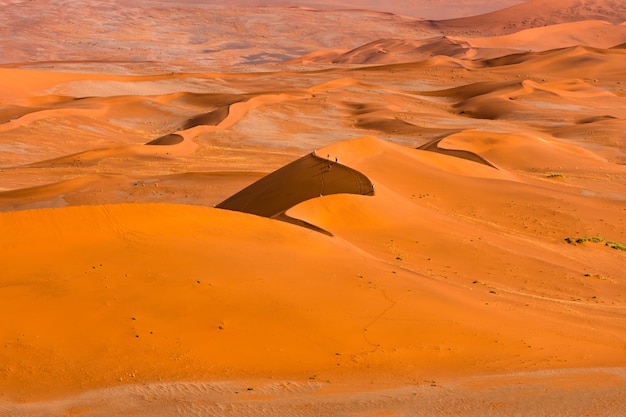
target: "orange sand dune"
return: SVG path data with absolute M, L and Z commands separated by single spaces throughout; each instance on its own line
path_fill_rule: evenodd
M 315 62 L 321 62 L 339 64 L 388 64 L 419 61 L 438 55 L 442 55 L 450 57 L 460 57 L 464 58 L 476 54 L 465 42 L 452 40 L 446 37 L 438 37 L 433 39 L 415 40 L 383 39 L 375 41 L 346 52 L 338 53 L 338 51 L 316 52 L 290 62 L 295 63 L 304 62 L 308 63 Z
M 465 60 L 487 59 L 492 58 L 506 60 L 503 55 L 511 55 L 520 51 L 527 53 L 533 51 L 541 51 L 579 46 L 583 45 L 588 48 L 610 48 L 623 43 L 626 38 L 626 24 L 615 25 L 602 21 L 580 21 L 524 30 L 507 35 L 483 37 L 462 37 L 442 36 L 417 40 L 383 39 L 368 43 L 350 51 L 318 51 L 288 63 L 367 64 L 389 64 L 422 61 L 438 55 Z
M 484 61 L 485 68 L 495 67 L 499 69 L 515 72 L 519 74 L 519 70 L 542 75 L 545 78 L 551 78 L 549 74 L 558 74 L 559 78 L 569 77 L 596 80 L 600 78 L 605 78 L 610 81 L 619 79 L 621 71 L 620 63 L 626 55 L 622 49 L 598 49 L 579 46 L 575 47 L 543 51 L 544 52 L 515 54 Z
M 626 116 L 624 6 L 616 0 L 492 3 L 481 0 L 406 2 L 358 2 L 324 2 L 309 8 L 268 1 L 262 6 L 196 1 L 0 1 L 0 266 L 0 416 L 87 415 L 334 415 L 601 416 L 625 414 L 626 298 Z M 469 10 L 489 14 L 451 21 Z M 418 13 L 425 8 L 440 11 L 426 20 Z
M 588 0 L 584 1 L 572 0 L 558 0 L 547 2 L 540 0 L 532 0 L 478 16 L 428 22 L 435 28 L 449 34 L 480 36 L 499 35 L 517 32 L 521 30 L 564 23 L 591 20 L 601 20 L 615 24 L 620 24 L 626 21 L 626 6 L 622 2 L 611 0 Z
M 483 0 L 462 0 L 455 3 L 455 7 L 451 8 L 445 0 L 431 0 L 427 2 L 416 0 L 389 0 L 384 3 L 373 0 L 320 0 L 313 1 L 305 0 L 292 0 L 288 2 L 280 0 L 268 0 L 264 1 L 252 0 L 239 0 L 233 1 L 218 0 L 213 3 L 229 5 L 235 4 L 243 6 L 283 6 L 287 5 L 317 9 L 359 9 L 385 12 L 422 18 L 433 18 L 469 16 L 519 3 L 524 0 L 502 0 L 496 6 L 491 2 Z
M 320 149 L 367 174 L 377 184 L 375 197 L 341 194 L 307 200 L 286 213 L 332 232 L 336 238 L 255 216 L 223 210 L 167 205 L 112 205 L 0 213 L 6 301 L 1 315 L 17 318 L 3 328 L 5 375 L 2 392 L 21 398 L 43 397 L 90 387 L 131 382 L 197 378 L 230 379 L 229 375 L 343 381 L 386 378 L 388 374 L 405 381 L 510 370 L 619 365 L 624 358 L 622 301 L 621 252 L 599 245 L 580 247 L 565 244 L 564 237 L 594 232 L 613 240 L 626 240 L 624 232 L 596 220 L 598 215 L 613 216 L 623 207 L 606 199 L 604 208 L 584 209 L 588 197 L 542 189 L 512 179 L 495 169 L 457 158 L 402 147 L 368 138 Z M 503 208 L 512 204 L 532 207 L 536 224 L 524 216 L 502 216 Z M 563 207 L 563 198 L 583 210 L 574 217 Z M 45 317 L 23 307 L 34 303 L 47 311 Z M 33 259 L 26 265 L 18 261 L 26 246 Z M 482 205 L 468 204 L 468 193 L 478 196 Z M 602 280 L 584 275 L 587 271 L 603 276 Z M 46 371 L 34 377 L 30 366 Z M 542 228 L 543 237 L 537 239 L 535 228 Z M 567 280 L 554 281 L 565 270 Z M 133 358 L 121 363 L 119 357 Z
M 612 112 L 617 117 L 626 117 L 626 113 L 620 110 L 621 98 L 613 93 L 579 80 L 567 80 L 541 83 L 528 80 L 522 81 L 492 82 L 484 82 L 438 91 L 429 91 L 418 93 L 424 96 L 437 96 L 457 99 L 451 107 L 463 115 L 484 119 L 505 119 L 509 118 L 524 120 L 543 119 L 543 112 L 545 108 L 555 107 L 561 109 L 560 115 L 565 118 L 570 112 L 573 121 L 583 110 L 587 115 L 597 112 Z M 602 107 L 598 107 L 593 100 L 601 101 Z
M 339 163 L 329 155 L 325 156 L 308 155 L 295 161 L 263 178 L 236 194 L 217 205 L 216 207 L 268 217 L 275 217 L 280 216 L 291 207 L 306 200 L 327 195 L 342 193 L 365 195 L 373 194 L 374 188 L 368 178 L 357 171 Z
M 550 133 L 556 137 L 569 140 L 582 146 L 586 143 L 593 142 L 594 146 L 594 152 L 614 162 L 626 165 L 626 153 L 622 150 L 615 151 L 616 148 L 620 149 L 620 139 L 623 134 L 623 120 L 610 115 L 598 116 L 587 119 L 580 120 L 575 124 L 556 128 Z
M 127 176 L 118 174 L 83 176 L 57 183 L 0 192 L 0 211 L 7 211 L 37 208 L 49 208 L 80 205 L 125 203 L 139 201 L 149 203 L 157 203 L 165 200 L 171 203 L 213 206 L 260 178 L 262 174 L 251 172 L 230 172 L 190 172 L 177 174 L 146 176 Z
M 457 149 L 448 149 L 439 146 L 440 142 L 444 139 L 437 139 L 429 143 L 421 146 L 417 149 L 424 150 L 434 152 L 459 158 L 471 161 L 495 168 L 491 163 L 479 155 L 475 153 L 463 150 Z
M 598 20 L 586 20 L 576 22 L 564 23 L 519 31 L 509 35 L 489 37 L 473 37 L 468 39 L 469 44 L 475 48 L 508 48 L 526 51 L 537 51 L 582 45 L 597 48 L 610 48 L 623 43 L 626 38 L 626 24 L 613 24 Z

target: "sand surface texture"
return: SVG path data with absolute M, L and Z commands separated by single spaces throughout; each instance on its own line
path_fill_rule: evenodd
M 462 1 L 454 11 L 445 1 L 380 2 L 225 2 L 3 0 L 0 8 L 0 416 L 300 415 L 305 416 L 619 416 L 626 415 L 626 9 L 623 2 L 608 0 L 508 1 L 495 8 L 487 1 Z

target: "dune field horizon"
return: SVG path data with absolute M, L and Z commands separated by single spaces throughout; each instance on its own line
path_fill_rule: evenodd
M 0 321 L 0 416 L 213 416 L 626 416 L 626 5 L 616 0 L 572 0 L 442 1 L 240 0 L 234 1 L 0 0 Z

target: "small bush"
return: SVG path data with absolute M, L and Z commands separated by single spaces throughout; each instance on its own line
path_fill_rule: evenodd
M 601 237 L 595 236 L 597 237 L 584 237 L 576 238 L 568 237 L 564 239 L 567 243 L 575 245 L 580 244 L 587 242 L 598 243 L 605 243 L 605 246 L 622 251 L 626 251 L 626 246 L 618 242 L 614 241 L 608 241 Z
M 614 249 L 620 250 L 622 251 L 626 251 L 626 246 L 618 242 L 612 241 L 607 241 L 606 244 L 606 246 L 608 246 Z

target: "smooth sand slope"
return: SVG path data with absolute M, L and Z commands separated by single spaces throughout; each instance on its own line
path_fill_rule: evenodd
M 258 7 L 162 1 L 161 2 L 1 1 L 0 147 L 0 416 L 122 415 L 319 415 L 616 416 L 626 414 L 626 144 L 625 35 L 622 3 L 609 1 L 507 2 L 508 8 L 461 20 L 425 20 L 412 13 L 395 14 L 327 2 L 312 9 L 273 4 Z M 485 3 L 465 1 L 458 5 L 477 14 L 487 11 Z
M 14 318 L 3 328 L 4 393 L 14 398 L 45 398 L 82 389 L 144 381 L 262 379 L 335 382 L 370 381 L 380 386 L 462 376 L 543 369 L 616 366 L 624 356 L 623 282 L 621 271 L 624 253 L 600 243 L 567 244 L 564 237 L 600 235 L 625 242 L 623 224 L 609 225 L 595 218 L 615 218 L 624 206 L 603 197 L 600 207 L 578 191 L 577 180 L 565 188 L 551 183 L 538 187 L 488 166 L 451 156 L 401 147 L 373 138 L 363 138 L 319 150 L 336 155 L 377 181 L 374 197 L 342 194 L 308 200 L 288 211 L 289 215 L 330 231 L 335 237 L 257 216 L 220 209 L 167 205 L 117 205 L 19 211 L 2 214 L 2 255 L 5 260 L 3 317 Z M 539 141 L 529 149 L 540 150 L 551 145 Z M 286 184 L 283 193 L 291 193 L 298 185 Z M 604 169 L 619 169 L 600 161 Z M 597 160 L 580 156 L 578 162 Z M 30 262 L 19 261 L 28 252 Z
M 508 33 L 514 33 L 524 29 L 546 26 L 556 25 L 569 22 L 600 20 L 615 24 L 620 24 L 626 21 L 626 5 L 616 0 L 558 0 L 547 2 L 540 0 L 530 0 L 516 5 L 476 16 L 429 22 L 435 27 L 446 33 L 479 36 L 483 34 L 494 35 Z

